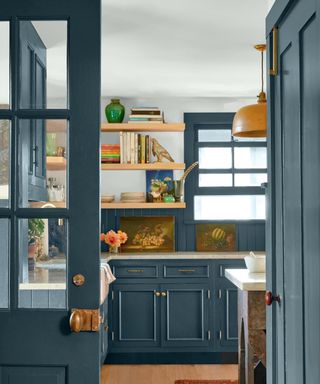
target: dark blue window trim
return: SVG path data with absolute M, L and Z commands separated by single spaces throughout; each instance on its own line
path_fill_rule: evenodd
M 234 116 L 234 113 L 184 113 L 184 120 L 186 127 L 184 139 L 184 157 L 187 166 L 198 160 L 198 151 L 199 147 L 266 147 L 268 143 L 260 141 L 254 141 L 238 142 L 233 140 L 229 142 L 198 142 L 198 131 L 201 129 L 231 129 Z M 187 178 L 185 189 L 185 198 L 187 206 L 184 217 L 184 223 L 186 224 L 223 222 L 223 220 L 204 221 L 194 220 L 194 196 L 197 195 L 265 195 L 264 189 L 260 187 L 198 187 L 199 171 L 197 167 Z M 235 169 L 233 164 L 231 169 L 202 169 L 200 173 L 235 173 L 267 173 L 267 169 Z M 264 223 L 266 220 L 234 220 L 235 223 Z M 224 222 L 230 222 L 229 219 Z

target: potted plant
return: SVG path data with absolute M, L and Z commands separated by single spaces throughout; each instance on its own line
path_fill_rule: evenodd
M 30 270 L 34 269 L 35 260 L 42 256 L 43 248 L 42 240 L 44 232 L 45 226 L 44 220 L 36 218 L 28 219 L 28 264 Z

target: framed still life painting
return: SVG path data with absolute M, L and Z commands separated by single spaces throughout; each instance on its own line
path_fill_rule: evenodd
M 162 201 L 164 194 L 173 194 L 173 170 L 146 170 L 146 193 L 148 202 L 157 202 Z
M 196 250 L 202 252 L 219 252 L 236 251 L 236 224 L 196 224 Z
M 173 252 L 175 249 L 175 220 L 174 216 L 143 216 L 139 217 L 120 217 L 120 229 L 128 234 L 128 239 L 126 243 L 121 246 L 121 251 L 125 253 L 146 252 Z

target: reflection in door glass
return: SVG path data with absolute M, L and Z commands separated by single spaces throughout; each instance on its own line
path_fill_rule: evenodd
M 9 40 L 10 42 L 9 35 L 9 29 L 10 27 L 9 22 L 0 22 L 0 40 L 1 44 L 0 55 L 0 109 L 9 109 L 10 90 L 9 92 L 10 76 L 10 71 L 9 66 L 10 64 L 9 59 L 10 55 Z
M 10 173 L 10 122 L 7 120 L 0 120 L 0 208 L 7 207 L 9 206 L 9 195 L 10 187 L 9 189 Z
M 59 109 L 67 108 L 67 21 L 33 21 L 25 20 L 19 22 L 20 32 L 19 36 L 20 52 L 19 62 L 20 72 L 20 108 L 50 109 L 54 108 Z
M 65 208 L 67 205 L 67 160 L 68 126 L 66 120 L 59 120 L 21 119 L 19 122 L 18 162 L 19 176 L 19 207 L 45 208 Z
M 0 222 L 0 308 L 9 308 L 9 248 L 9 219 L 1 219 Z
M 65 219 L 57 219 L 53 218 L 47 219 L 35 218 L 19 219 L 19 308 L 66 308 L 66 279 L 67 241 L 67 225 Z

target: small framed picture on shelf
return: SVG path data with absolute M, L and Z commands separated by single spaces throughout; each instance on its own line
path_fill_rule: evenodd
M 174 196 L 173 185 L 173 170 L 146 170 L 146 193 L 148 202 L 159 202 L 163 201 L 163 196 L 168 194 Z
M 236 224 L 196 224 L 196 250 L 200 252 L 219 252 L 236 251 Z
M 174 216 L 138 216 L 136 217 L 120 217 L 120 227 L 128 236 L 128 240 L 121 248 L 122 252 L 132 253 L 139 252 L 174 252 L 175 248 L 175 220 Z

